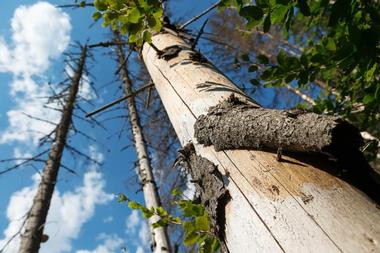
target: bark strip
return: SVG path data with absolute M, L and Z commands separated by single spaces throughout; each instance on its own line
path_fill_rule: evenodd
M 224 252 L 228 252 L 225 242 L 225 207 L 230 200 L 230 195 L 224 185 L 222 174 L 218 171 L 217 166 L 207 159 L 196 154 L 193 144 L 190 143 L 180 150 L 179 161 L 182 166 L 190 173 L 196 186 L 196 190 L 199 194 L 201 202 L 208 214 L 210 222 L 211 231 L 220 241 Z
M 49 154 L 49 158 L 44 168 L 40 184 L 28 216 L 25 230 L 21 237 L 21 243 L 19 253 L 37 253 L 39 250 L 41 242 L 46 235 L 43 238 L 43 232 L 51 200 L 57 180 L 58 172 L 61 164 L 61 160 L 65 145 L 67 136 L 71 123 L 75 102 L 79 87 L 80 81 L 84 67 L 87 53 L 87 47 L 84 47 L 75 73 L 72 79 L 72 83 L 65 107 L 64 107 L 61 119 L 55 134 L 55 140 L 52 144 Z

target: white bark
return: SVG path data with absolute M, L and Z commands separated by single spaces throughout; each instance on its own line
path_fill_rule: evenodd
M 127 105 L 129 112 L 129 117 L 132 128 L 133 137 L 139 165 L 139 175 L 143 189 L 143 193 L 146 206 L 149 210 L 152 207 L 156 208 L 161 206 L 161 204 L 156 184 L 152 170 L 151 163 L 143 135 L 141 126 L 135 103 L 134 97 L 132 97 L 127 100 Z M 151 234 L 152 232 L 152 242 L 153 248 L 155 253 L 167 252 L 171 252 L 169 240 L 166 229 L 166 227 L 161 227 L 153 229 L 152 224 L 160 219 L 158 215 L 155 215 L 149 219 Z M 124 52 L 121 45 L 117 45 L 117 51 L 119 64 L 124 64 L 120 70 L 120 77 L 122 78 L 125 95 L 132 95 L 132 88 L 127 69 L 125 59 Z
M 209 107 L 217 104 L 234 93 L 243 100 L 248 100 L 230 80 L 212 66 L 193 62 L 189 58 L 190 46 L 173 34 L 159 34 L 153 37 L 153 44 L 160 50 L 173 45 L 179 45 L 185 48 L 174 58 L 168 61 L 157 58 L 157 53 L 148 43 L 143 46 L 143 58 L 149 72 L 182 145 L 192 141 L 198 154 L 214 162 L 228 181 L 227 187 L 233 200 L 226 206 L 226 238 L 229 252 L 380 252 L 380 211 L 369 198 L 346 183 L 312 166 L 288 157 L 283 157 L 289 162 L 277 162 L 275 154 L 261 151 L 231 150 L 216 152 L 213 147 L 204 147 L 198 144 L 194 136 L 193 126 L 197 117 L 207 113 Z

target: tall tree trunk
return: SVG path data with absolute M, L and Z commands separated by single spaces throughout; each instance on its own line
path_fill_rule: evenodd
M 153 173 L 150 160 L 139 119 L 135 102 L 134 97 L 132 97 L 127 100 L 127 104 L 129 112 L 129 117 L 136 149 L 139 167 L 139 175 L 142 185 L 145 203 L 148 209 L 152 207 L 156 208 L 161 206 L 161 203 Z M 149 219 L 153 250 L 155 252 L 171 252 L 168 234 L 167 233 L 166 227 L 153 228 L 152 224 L 160 219 L 156 214 Z M 119 64 L 122 65 L 120 69 L 120 76 L 123 82 L 123 84 L 125 95 L 132 95 L 132 87 L 128 72 L 127 64 L 123 48 L 120 44 L 117 47 L 117 53 Z M 116 40 L 120 40 L 117 34 L 116 36 Z
M 226 249 L 232 252 L 371 252 L 380 251 L 380 211 L 374 202 L 361 192 L 345 182 L 323 171 L 325 165 L 323 160 L 318 160 L 314 164 L 284 156 L 278 162 L 274 153 L 248 149 L 215 151 L 214 147 L 200 145 L 194 135 L 194 124 L 200 116 L 208 113 L 209 108 L 230 97 L 232 93 L 238 98 L 248 104 L 255 105 L 233 83 L 210 63 L 206 63 L 179 37 L 169 33 L 162 33 L 152 37 L 154 48 L 145 42 L 142 53 L 144 61 L 182 145 L 186 146 L 190 141 L 194 144 L 196 153 L 214 163 L 222 175 L 224 184 L 231 198 L 223 203 L 217 203 L 217 222 L 221 230 L 220 239 L 226 243 Z M 167 47 L 178 45 L 181 50 L 167 56 Z
M 25 230 L 21 237 L 21 243 L 19 253 L 35 253 L 39 251 L 46 220 L 52 197 L 57 180 L 58 173 L 60 166 L 62 156 L 71 122 L 76 98 L 78 91 L 87 53 L 87 47 L 82 48 L 81 56 L 72 80 L 69 94 L 63 110 L 61 119 L 56 129 L 55 135 L 55 139 L 51 146 L 48 160 L 45 165 L 40 183 L 38 189 L 28 216 Z

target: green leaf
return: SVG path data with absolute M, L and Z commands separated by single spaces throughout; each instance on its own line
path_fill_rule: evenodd
M 302 85 L 307 83 L 309 78 L 308 73 L 307 71 L 301 71 L 298 76 L 299 84 L 301 84 Z
M 135 7 L 135 8 L 130 9 L 130 10 L 127 15 L 128 17 L 128 21 L 131 23 L 135 24 L 139 22 L 141 15 L 139 9 Z
M 129 208 L 134 209 L 141 209 L 142 207 L 142 205 L 134 201 L 130 201 L 128 204 Z
M 166 225 L 167 225 L 167 223 L 164 219 L 160 219 L 160 220 L 152 224 L 152 227 L 155 228 L 162 227 Z
M 279 5 L 276 5 L 271 14 L 271 20 L 272 24 L 277 24 L 282 23 L 285 18 L 285 16 L 287 13 L 289 9 L 289 7 L 288 6 L 277 4 Z
M 159 216 L 163 217 L 168 215 L 167 211 L 162 208 L 164 207 L 159 207 L 155 209 L 157 210 L 156 211 Z
M 81 1 L 79 5 L 79 6 L 83 8 L 86 7 L 86 2 L 85 1 Z
M 249 55 L 247 54 L 242 54 L 241 57 L 242 60 L 246 62 L 249 62 L 250 60 Z
M 306 0 L 298 0 L 297 3 L 298 1 L 298 6 L 300 9 L 301 13 L 305 16 L 310 16 L 311 12 L 310 14 L 310 7 L 308 5 Z
M 265 8 L 269 7 L 269 0 L 256 0 L 256 3 L 258 7 Z
M 150 43 L 152 41 L 151 37 L 152 39 L 152 35 L 149 31 L 145 30 L 143 33 L 143 40 L 146 42 Z
M 97 10 L 102 11 L 108 10 L 106 9 L 108 8 L 107 1 L 105 0 L 95 0 L 94 2 L 94 6 Z
M 139 209 L 142 211 L 143 217 L 148 219 L 152 217 L 153 216 L 155 212 L 154 213 L 154 209 L 153 207 L 150 209 L 141 206 Z
M 103 15 L 99 12 L 94 12 L 96 13 L 93 13 L 92 17 L 95 21 L 99 20 L 102 16 Z
M 281 50 L 277 56 L 277 60 L 279 64 L 280 65 L 284 65 L 288 64 L 286 62 L 287 55 L 284 50 Z
M 204 242 L 202 246 L 202 251 L 205 253 L 212 253 L 217 252 L 220 248 L 220 244 L 218 240 L 216 238 L 208 237 Z
M 204 213 L 204 215 L 196 218 L 195 221 L 195 228 L 198 230 L 208 231 L 209 230 L 208 215 L 207 213 Z
M 192 233 L 187 234 L 184 239 L 184 245 L 186 246 L 190 246 L 195 244 L 200 239 L 200 235 L 199 234 L 195 232 L 190 232 Z
M 174 196 L 178 196 L 182 195 L 182 192 L 180 191 L 176 188 L 175 188 L 171 191 L 171 195 Z
M 291 3 L 291 0 L 276 0 L 276 3 L 279 4 L 283 5 L 287 5 Z
M 326 41 L 325 46 L 326 49 L 330 51 L 336 51 L 336 46 L 334 40 L 332 38 L 328 38 Z
M 118 196 L 118 202 L 121 203 L 129 200 L 127 199 L 129 198 L 125 197 L 127 196 L 121 193 L 119 193 Z
M 200 205 L 191 203 L 184 208 L 183 209 L 183 213 L 184 217 L 195 217 L 202 216 L 204 213 L 204 207 Z
M 254 72 L 258 70 L 258 66 L 256 65 L 251 65 L 250 67 L 249 65 L 248 72 Z
M 377 63 L 376 63 L 370 68 L 372 69 L 367 70 L 364 75 L 366 81 L 368 82 L 372 81 L 375 71 L 377 67 Z
M 261 64 L 267 64 L 269 63 L 269 59 L 264 55 L 259 55 L 256 57 L 258 62 Z
M 267 68 L 269 69 L 264 70 L 260 76 L 261 79 L 265 80 L 269 80 L 271 79 L 273 74 L 273 70 L 271 68 Z
M 363 103 L 366 105 L 370 104 L 375 100 L 375 96 L 372 94 L 368 94 L 366 95 L 365 95 L 363 99 Z
M 270 14 L 267 14 L 264 20 L 263 26 L 263 30 L 266 34 L 270 29 L 271 25 L 271 18 Z
M 186 234 L 188 233 L 192 233 L 195 229 L 195 222 L 193 221 L 187 221 L 183 223 L 183 226 Z
M 287 12 L 285 20 L 285 27 L 286 31 L 289 31 L 292 21 L 292 19 L 294 15 L 294 8 L 292 5 Z
M 239 13 L 242 17 L 244 17 L 248 20 L 260 20 L 263 16 L 264 15 L 263 10 L 259 7 L 251 5 L 250 6 L 246 6 L 241 9 Z
M 250 83 L 255 86 L 261 85 L 260 84 L 260 82 L 256 79 L 250 79 Z
M 181 221 L 180 217 L 172 217 L 171 215 L 170 220 L 171 222 L 177 224 L 181 224 Z
M 303 53 L 300 58 L 300 61 L 303 66 L 307 67 L 309 64 L 308 58 L 306 54 Z

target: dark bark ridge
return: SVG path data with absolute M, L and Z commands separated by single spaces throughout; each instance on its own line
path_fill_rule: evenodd
M 225 207 L 230 200 L 230 196 L 227 189 L 225 187 L 222 175 L 218 170 L 216 165 L 207 159 L 196 154 L 193 144 L 190 143 L 180 150 L 179 161 L 180 163 L 191 175 L 195 184 L 197 193 L 199 193 L 200 201 L 207 211 L 209 218 L 211 231 L 220 241 L 224 252 L 228 251 L 225 244 Z
M 194 124 L 195 136 L 198 142 L 207 146 L 213 145 L 216 151 L 233 149 L 276 150 L 280 148 L 284 151 L 296 152 L 319 153 L 327 154 L 336 160 L 341 171 L 345 173 L 344 178 L 365 192 L 378 202 L 380 198 L 379 194 L 380 188 L 379 175 L 369 166 L 360 149 L 363 144 L 363 140 L 358 130 L 352 125 L 339 117 L 324 115 L 308 112 L 296 112 L 253 107 L 239 100 L 232 94 L 228 99 L 210 108 L 207 115 L 201 115 Z

